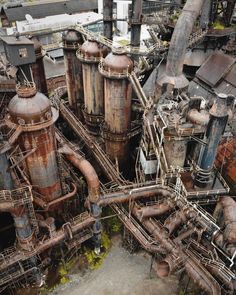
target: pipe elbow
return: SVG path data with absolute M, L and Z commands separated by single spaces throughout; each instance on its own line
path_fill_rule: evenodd
M 187 114 L 187 121 L 188 119 L 191 123 L 203 126 L 207 126 L 208 122 L 209 122 L 210 116 L 208 112 L 204 110 L 199 111 L 196 109 L 191 109 Z
M 86 180 L 88 185 L 89 197 L 89 201 L 93 203 L 97 203 L 99 201 L 100 195 L 100 184 L 98 176 L 94 168 L 91 164 L 91 163 L 81 156 L 73 151 L 69 146 L 64 145 L 59 151 L 64 154 L 65 154 L 66 158 L 71 162 L 73 166 L 79 170 L 84 176 Z

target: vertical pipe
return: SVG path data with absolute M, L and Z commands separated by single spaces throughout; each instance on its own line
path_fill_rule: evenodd
M 43 53 L 42 46 L 36 37 L 34 37 L 31 39 L 34 43 L 34 48 L 36 57 L 36 61 L 33 65 L 32 63 L 32 69 L 34 81 L 36 85 L 37 90 L 45 95 L 49 94 L 48 93 L 47 84 L 46 78 L 44 65 L 43 60 L 44 55 Z
M 213 1 L 209 0 L 205 0 L 203 4 L 200 20 L 200 22 L 201 28 L 205 29 L 207 28 L 210 21 L 211 6 L 211 2 Z
M 36 93 L 35 87 L 31 87 L 20 86 L 17 90 L 17 94 L 12 99 L 9 104 L 9 119 L 7 122 L 11 127 L 13 122 L 17 128 L 20 124 L 23 130 L 18 139 L 18 143 L 22 151 L 29 154 L 26 158 L 26 164 L 32 185 L 35 191 L 37 191 L 45 202 L 49 202 L 61 196 L 61 186 L 57 164 L 56 153 L 56 144 L 54 130 L 54 123 L 58 117 L 58 113 L 55 109 L 51 107 L 49 99 L 41 93 Z M 57 206 L 53 206 L 49 209 L 54 210 Z
M 104 36 L 108 39 L 112 40 L 113 32 L 113 0 L 103 0 L 103 16 L 104 32 Z
M 67 85 L 68 95 L 69 104 L 71 108 L 81 121 L 83 119 L 82 110 L 82 106 L 84 102 L 83 80 L 82 73 L 82 67 L 81 62 L 77 59 L 76 52 L 78 50 L 79 46 L 83 41 L 81 34 L 75 30 L 69 30 L 63 34 L 63 44 L 64 58 L 66 74 L 66 81 Z
M 132 0 L 132 8 L 130 21 L 131 25 L 131 45 L 135 47 L 139 47 L 140 45 L 141 28 L 142 22 L 142 4 L 143 0 Z
M 214 163 L 216 157 L 217 149 L 225 129 L 228 119 L 227 95 L 221 93 L 219 94 L 210 111 L 210 119 L 207 128 L 205 136 L 206 145 L 204 147 L 203 153 L 199 165 L 200 171 L 196 174 L 195 181 L 195 185 L 199 187 L 205 187 L 212 183 L 211 173 Z

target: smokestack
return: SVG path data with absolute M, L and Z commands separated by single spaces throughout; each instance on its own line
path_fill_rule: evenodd
M 104 32 L 104 36 L 108 39 L 112 40 L 113 32 L 113 0 L 103 0 L 103 16 Z
M 44 55 L 43 53 L 42 46 L 36 37 L 31 38 L 31 39 L 34 43 L 34 47 L 36 59 L 36 62 L 32 64 L 32 69 L 34 81 L 36 85 L 37 90 L 45 95 L 48 95 L 47 83 L 46 78 L 44 65 L 43 60 Z
M 200 160 L 199 169 L 195 177 L 195 185 L 198 187 L 206 187 L 212 184 L 213 179 L 211 176 L 211 174 L 215 160 L 218 146 L 220 142 L 226 126 L 228 118 L 227 95 L 220 93 L 214 103 L 210 111 L 210 119 L 207 128 L 205 136 L 206 146 L 205 144 L 202 156 Z
M 143 0 L 132 0 L 132 9 L 130 21 L 131 25 L 131 45 L 135 47 L 139 47 L 140 45 L 141 28 L 142 22 L 142 6 Z

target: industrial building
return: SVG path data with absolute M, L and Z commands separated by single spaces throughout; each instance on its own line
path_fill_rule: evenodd
M 188 278 L 199 294 L 220 295 L 236 294 L 236 124 L 235 107 L 236 85 L 236 37 L 235 0 L 208 0 L 164 1 L 134 0 L 68 1 L 37 1 L 30 3 L 11 3 L 3 6 L 1 12 L 2 27 L 1 31 L 0 92 L 1 113 L 0 138 L 0 294 L 15 294 L 17 290 L 31 287 L 39 290 L 44 286 L 52 264 L 56 261 L 79 255 L 81 246 L 88 243 L 98 258 L 103 248 L 102 239 L 104 221 L 114 216 L 120 220 L 129 248 L 135 243 L 153 257 L 153 268 L 157 276 L 164 279 L 173 274 Z M 183 294 L 192 294 L 186 284 Z M 110 216 L 106 214 L 107 206 L 114 213 Z

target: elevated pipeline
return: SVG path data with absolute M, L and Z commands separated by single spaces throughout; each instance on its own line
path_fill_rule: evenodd
M 69 193 L 61 197 L 56 199 L 49 202 L 45 202 L 44 200 L 40 198 L 35 195 L 34 196 L 34 203 L 43 208 L 45 212 L 46 211 L 50 210 L 50 207 L 57 204 L 65 201 L 75 196 L 77 192 L 77 188 L 75 184 L 73 183 L 71 183 L 71 184 L 73 188 L 72 192 Z
M 142 198 L 148 198 L 156 196 L 160 196 L 164 198 L 172 198 L 174 197 L 174 193 L 167 187 L 158 185 L 149 185 L 151 186 L 146 186 L 128 189 L 124 189 L 123 191 L 113 192 L 115 193 L 106 194 L 106 196 L 100 198 L 98 205 L 103 206 L 109 205 L 115 203 L 122 203 L 135 200 Z
M 32 251 L 28 251 L 20 252 L 22 251 L 17 251 L 10 256 L 4 257 L 0 256 L 0 271 L 1 271 L 7 267 L 9 267 L 20 261 L 22 261 L 30 258 L 45 251 L 46 250 L 71 237 L 71 234 L 75 234 L 78 232 L 82 231 L 82 230 L 91 226 L 94 224 L 95 220 L 92 216 L 89 215 L 85 218 L 81 220 L 79 218 L 78 221 L 72 224 L 71 223 L 67 223 L 67 227 L 62 225 L 61 229 L 57 230 L 54 235 L 54 236 L 47 239 L 43 241 L 39 241 Z
M 236 242 L 236 213 L 235 215 L 236 209 L 236 202 L 230 197 L 222 197 L 220 201 L 220 202 L 222 206 L 224 218 L 225 227 L 224 234 L 224 239 L 228 242 L 232 244 L 235 244 Z
M 165 248 L 167 253 L 171 253 L 174 257 L 178 257 L 179 261 L 184 261 L 184 266 L 188 274 L 197 285 L 209 295 L 221 295 L 221 289 L 219 285 L 207 270 L 193 257 L 188 256 L 187 254 L 168 237 L 168 233 L 162 228 L 160 226 L 158 223 L 151 219 L 147 219 L 141 220 L 137 209 L 137 205 L 134 205 L 132 211 L 132 212 L 137 219 L 142 222 L 142 223 L 149 233 L 153 235 L 156 240 Z

